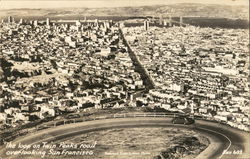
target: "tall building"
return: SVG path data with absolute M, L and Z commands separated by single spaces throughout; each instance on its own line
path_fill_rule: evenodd
M 180 17 L 180 26 L 182 26 L 183 21 L 183 17 L 181 15 Z
M 23 19 L 21 18 L 19 22 L 19 24 L 23 24 Z
M 163 23 L 163 16 L 161 14 L 159 17 L 159 24 L 162 25 Z
M 98 19 L 95 19 L 95 21 L 94 26 L 95 26 L 99 27 L 99 23 Z
M 172 26 L 172 18 L 173 17 L 169 16 L 169 26 Z
M 148 30 L 149 28 L 149 22 L 150 21 L 146 20 L 144 22 L 144 30 Z
M 33 25 L 36 26 L 38 25 L 38 21 L 36 20 L 34 20 Z
M 165 26 L 167 26 L 167 21 L 165 19 L 163 22 L 164 27 Z
M 81 24 L 80 20 L 78 20 L 77 19 L 76 24 L 77 27 L 81 26 Z
M 64 26 L 64 30 L 69 30 L 70 27 L 69 24 L 65 24 Z
M 110 24 L 107 20 L 105 23 L 104 21 L 104 27 L 105 27 L 109 29 L 110 28 Z
M 46 20 L 46 25 L 49 26 L 50 24 L 50 19 L 48 17 Z
M 124 22 L 119 22 L 119 28 L 124 28 L 125 27 Z
M 110 20 L 109 23 L 110 23 L 110 27 L 113 26 L 113 20 Z
M 14 17 L 10 16 L 8 18 L 8 23 L 12 23 L 13 22 L 13 18 Z

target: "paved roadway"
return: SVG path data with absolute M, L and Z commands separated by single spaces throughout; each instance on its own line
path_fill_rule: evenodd
M 175 125 L 170 122 L 172 118 L 163 118 L 141 117 L 136 118 L 125 118 L 107 119 L 90 121 L 59 126 L 52 128 L 41 130 L 36 133 L 25 136 L 17 139 L 12 142 L 19 143 L 32 144 L 44 142 L 51 142 L 67 138 L 68 137 L 79 135 L 83 133 L 94 131 L 107 129 L 114 128 L 142 127 L 177 127 L 187 129 L 192 129 L 208 136 L 211 142 L 208 148 L 201 153 L 196 159 L 212 159 L 214 158 L 231 159 L 249 158 L 250 153 L 248 149 L 246 149 L 250 147 L 250 133 L 245 132 L 231 128 L 227 126 L 216 123 L 205 121 L 196 121 L 196 124 L 191 126 L 181 125 Z M 10 157 L 5 155 L 6 150 L 3 146 L 0 151 L 0 158 L 19 158 L 18 156 L 14 156 Z M 226 154 L 223 154 L 224 149 L 225 151 L 234 153 L 230 155 Z M 242 154 L 238 155 L 234 154 L 241 151 L 236 150 L 242 150 Z
M 135 68 L 140 74 L 146 88 L 149 89 L 154 89 L 155 86 L 153 81 L 151 77 L 148 73 L 146 68 L 144 68 L 144 67 L 141 63 L 139 59 L 132 49 L 131 48 L 129 44 L 124 36 L 124 35 L 121 29 L 119 29 L 121 37 L 125 44 L 128 48 L 128 52 L 131 59 Z

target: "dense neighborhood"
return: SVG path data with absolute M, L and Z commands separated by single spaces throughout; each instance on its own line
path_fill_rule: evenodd
M 2 54 L 1 61 L 1 89 L 0 114 L 1 126 L 8 125 L 12 126 L 52 116 L 56 116 L 63 112 L 70 112 L 90 108 L 104 108 L 125 105 L 125 99 L 133 99 L 133 94 L 144 89 L 144 86 L 139 73 L 135 72 L 133 64 L 119 35 L 118 27 L 112 26 L 111 28 L 112 21 L 98 22 L 98 20 L 83 26 L 78 20 L 75 24 L 51 24 L 48 18 L 45 24 L 41 24 L 36 21 L 31 22 L 28 24 L 23 24 L 22 20 L 18 23 L 1 23 L 1 50 Z
M 123 29 L 126 38 L 129 42 L 132 49 L 136 54 L 142 64 L 147 70 L 155 86 L 141 101 L 146 105 L 151 106 L 159 106 L 169 110 L 180 110 L 184 112 L 191 112 L 195 114 L 205 116 L 210 119 L 224 122 L 232 126 L 240 129 L 249 130 L 249 53 L 249 41 L 248 37 L 249 31 L 242 29 L 202 28 L 193 26 L 164 28 L 151 27 L 149 28 L 145 27 L 132 27 Z
M 164 108 L 165 110 L 203 116 L 210 120 L 220 121 L 243 130 L 249 131 L 249 97 L 249 47 L 248 30 L 240 29 L 203 28 L 192 26 L 151 27 L 149 21 L 145 19 L 144 26 L 126 27 L 121 23 L 106 20 L 82 21 L 77 20 L 73 23 L 53 23 L 48 18 L 44 21 L 26 21 L 22 19 L 15 23 L 12 16 L 0 24 L 1 39 L 0 48 L 1 53 L 0 86 L 0 125 L 2 129 L 10 127 L 14 127 L 40 119 L 58 116 L 63 113 L 76 112 L 92 109 L 138 107 Z M 153 88 L 148 87 L 147 80 L 151 83 Z

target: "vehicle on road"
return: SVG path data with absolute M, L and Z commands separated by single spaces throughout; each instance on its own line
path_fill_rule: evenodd
M 78 114 L 70 114 L 68 115 L 64 118 L 69 119 L 79 118 L 82 117 Z
M 195 123 L 195 120 L 189 117 L 185 116 L 176 116 L 178 117 L 174 117 L 172 120 L 172 123 L 175 124 L 179 124 L 190 125 Z
M 45 129 L 50 128 L 50 127 L 46 125 L 42 125 L 43 126 L 39 126 L 37 129 L 37 130 L 41 130 Z
M 55 126 L 64 125 L 64 121 L 59 121 L 54 124 L 57 125 Z

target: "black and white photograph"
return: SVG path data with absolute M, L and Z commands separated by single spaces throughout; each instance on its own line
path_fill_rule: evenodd
M 0 159 L 250 159 L 250 83 L 249 0 L 0 0 Z

